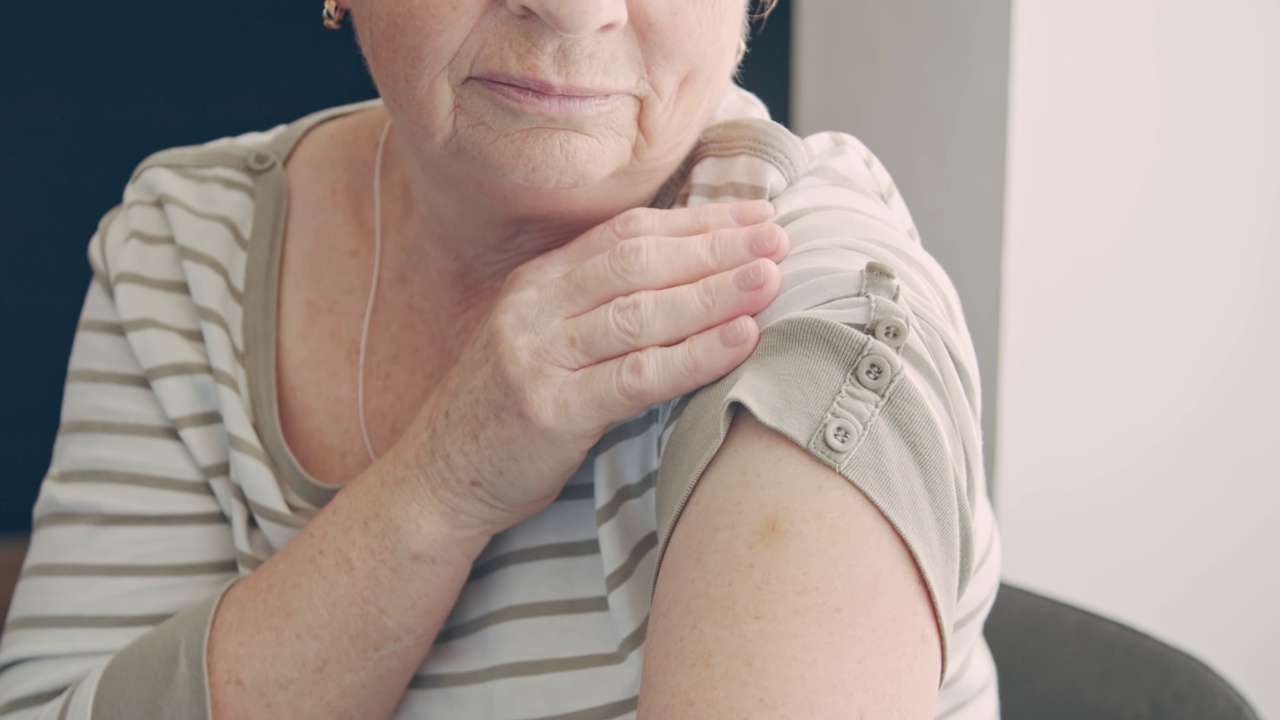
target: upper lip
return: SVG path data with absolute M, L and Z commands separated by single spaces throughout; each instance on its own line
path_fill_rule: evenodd
M 504 73 L 486 73 L 475 77 L 481 80 L 509 85 L 526 89 L 546 95 L 589 98 L 594 97 L 603 97 L 622 93 L 613 89 L 587 87 L 551 81 L 536 77 Z

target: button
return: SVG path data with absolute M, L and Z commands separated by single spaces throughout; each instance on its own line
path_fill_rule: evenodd
M 888 360 L 878 355 L 867 355 L 858 365 L 855 372 L 858 382 L 870 390 L 879 390 L 887 386 L 891 378 L 891 367 Z
M 843 453 L 852 449 L 855 437 L 855 429 L 852 423 L 843 419 L 832 420 L 826 427 L 825 434 L 825 441 L 829 448 L 836 452 Z
M 896 273 L 891 267 L 875 261 L 869 261 L 865 267 L 865 272 L 881 275 L 890 279 L 896 279 Z
M 250 170 L 255 173 L 262 173 L 267 171 L 274 167 L 276 163 L 276 159 L 272 154 L 262 151 L 258 151 L 250 155 L 247 161 L 247 165 Z
M 906 342 L 909 330 L 904 322 L 894 319 L 883 319 L 875 323 L 873 330 L 874 337 L 879 340 L 894 348 L 901 348 Z

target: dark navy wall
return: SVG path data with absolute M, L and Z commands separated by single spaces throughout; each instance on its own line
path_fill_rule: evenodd
M 0 67 L 6 68 L 6 89 L 0 99 L 0 322 L 0 439 L 0 534 L 28 532 L 31 507 L 48 462 L 57 424 L 66 361 L 89 274 L 83 251 L 101 216 L 117 202 L 133 167 L 152 151 L 273 126 L 320 108 L 373 97 L 374 92 L 350 32 L 329 32 L 320 25 L 320 0 L 222 0 L 215 2 L 141 0 L 115 3 L 8 2 L 0 22 Z M 784 0 L 746 61 L 742 82 L 766 99 L 778 120 L 788 119 L 790 7 Z

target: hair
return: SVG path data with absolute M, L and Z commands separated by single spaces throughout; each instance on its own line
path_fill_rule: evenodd
M 744 41 L 750 39 L 752 32 L 752 26 L 758 22 L 762 30 L 766 20 L 776 7 L 780 0 L 748 0 L 748 11 L 743 19 L 741 34 Z
M 754 0 L 755 9 L 751 16 L 751 20 L 765 20 L 777 6 L 779 0 Z

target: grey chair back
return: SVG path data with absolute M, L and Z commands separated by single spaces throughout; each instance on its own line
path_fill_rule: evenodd
M 1126 626 L 1072 606 L 1006 584 L 1002 586 L 984 630 L 998 669 L 1003 720 L 1258 720 L 1257 714 L 1235 688 L 1202 662 L 1185 653 Z

